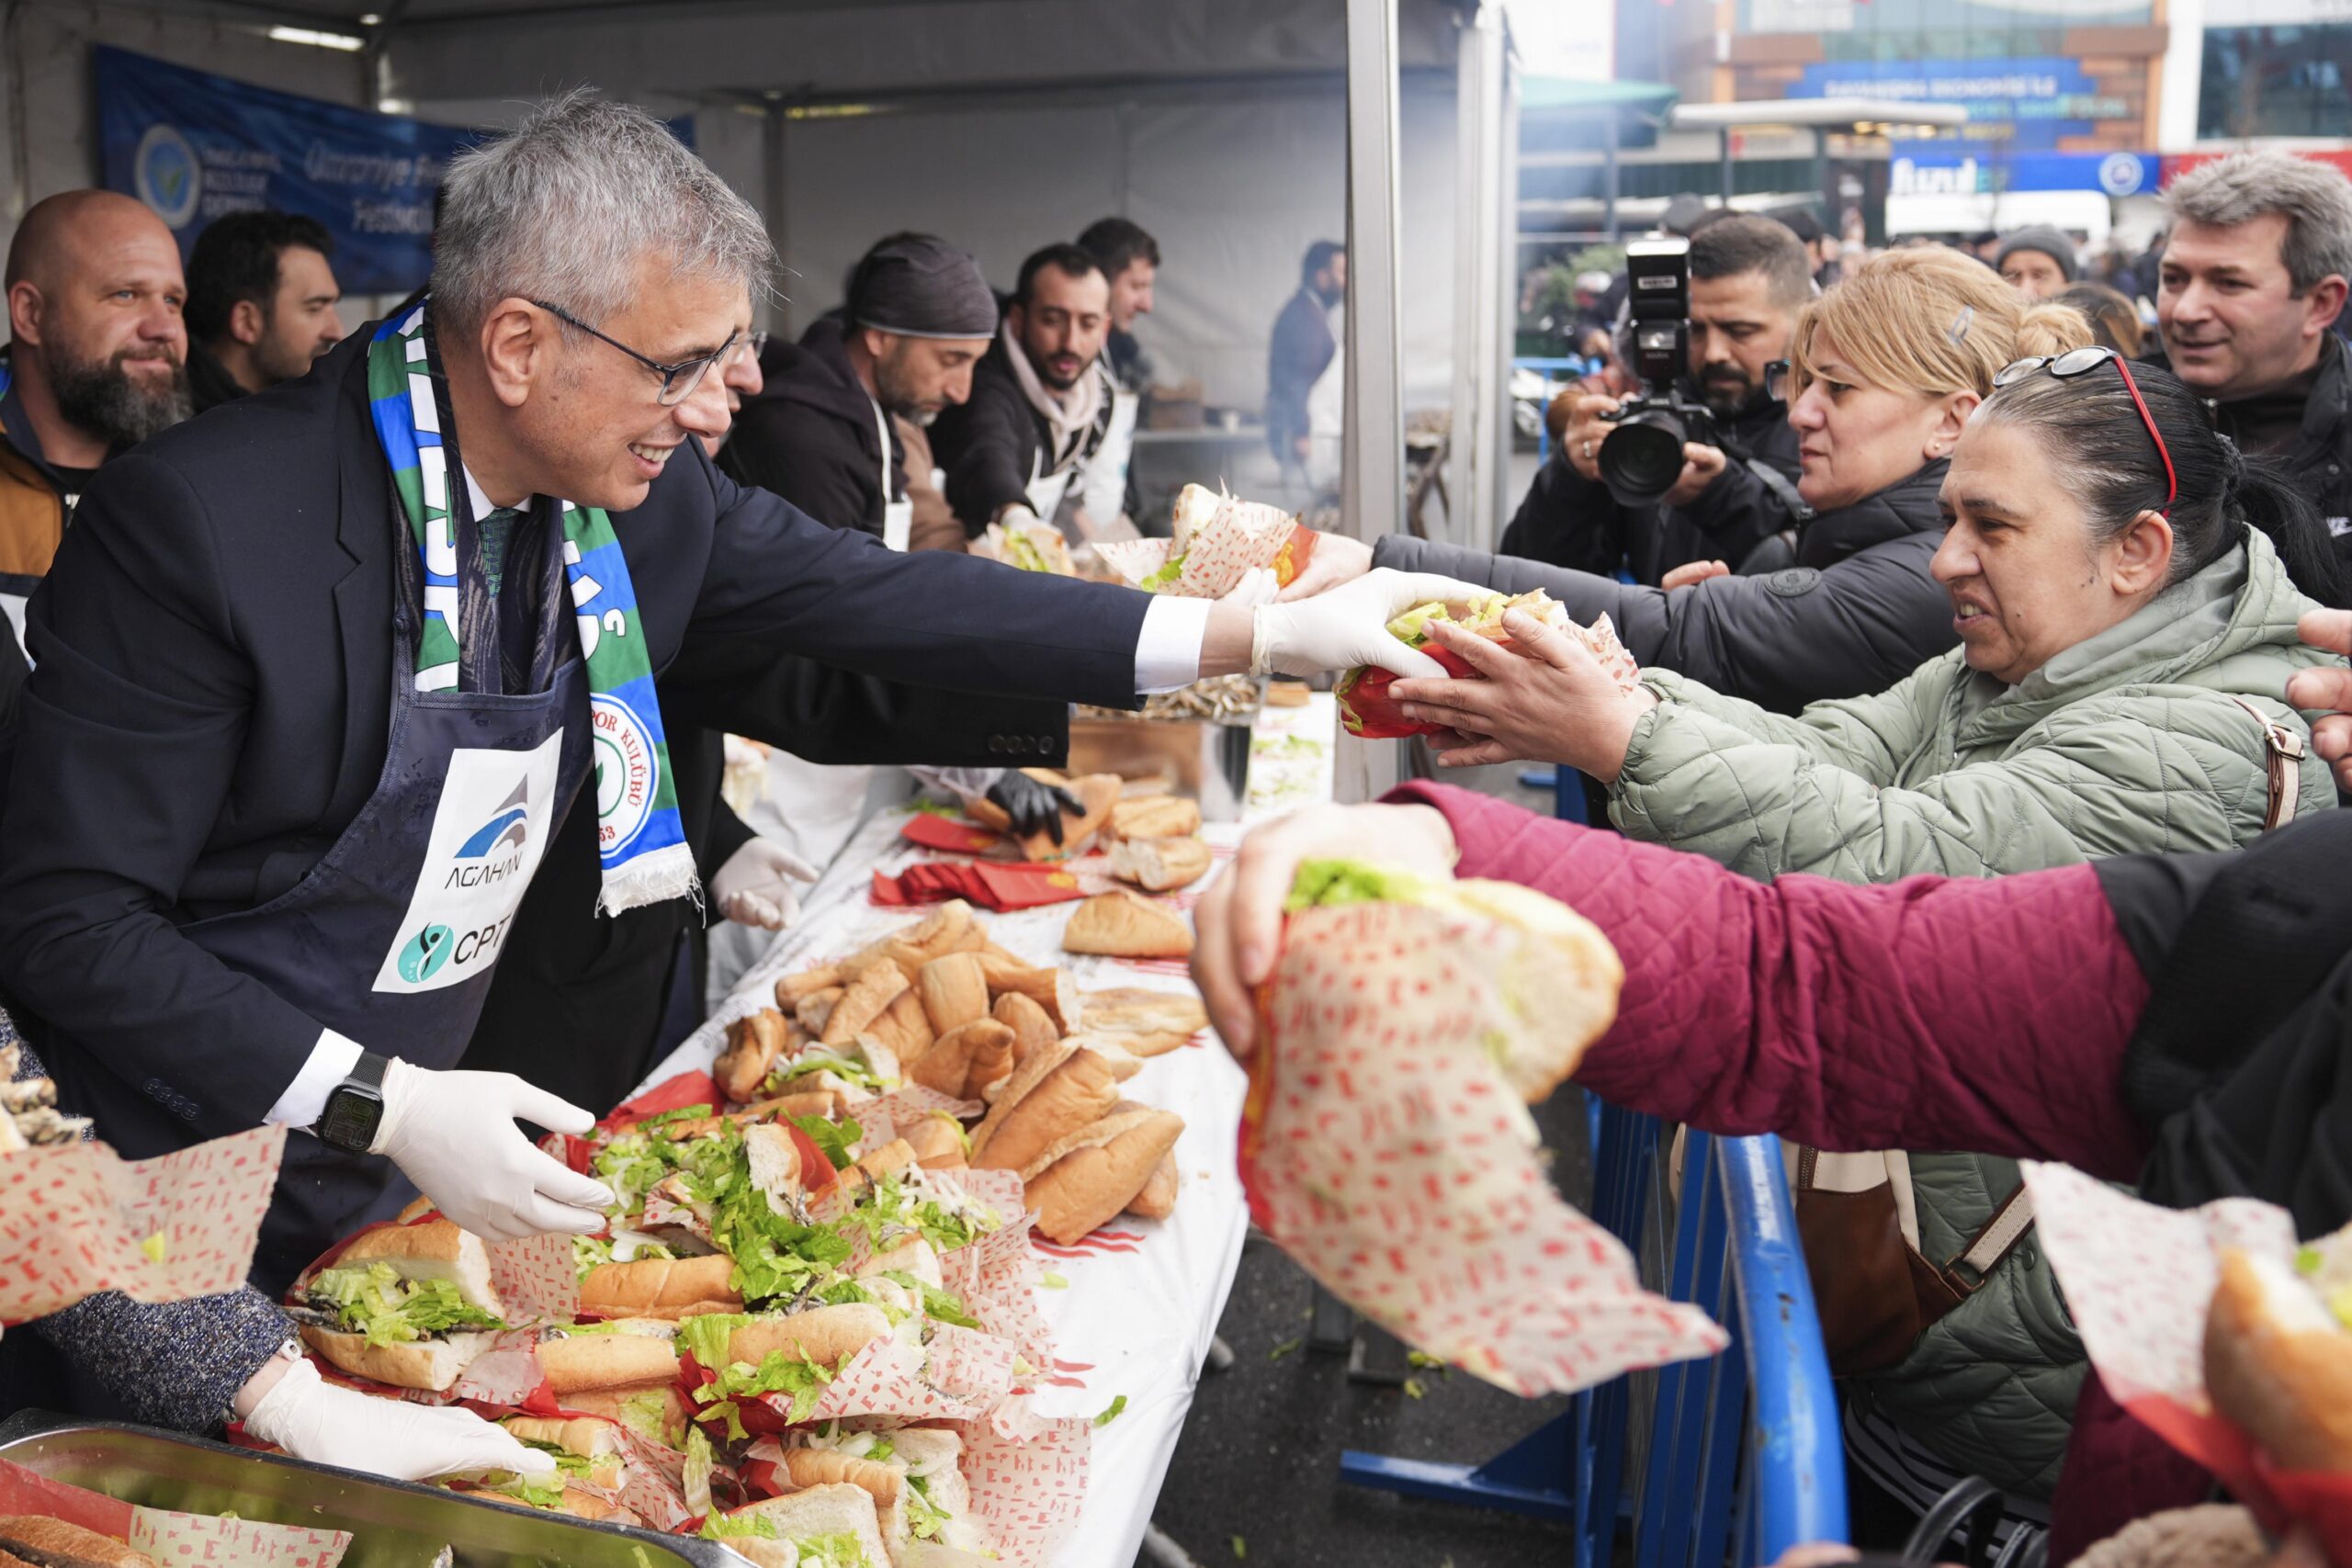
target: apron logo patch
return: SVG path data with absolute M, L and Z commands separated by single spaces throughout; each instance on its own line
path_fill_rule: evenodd
M 450 955 L 454 934 L 447 926 L 432 925 L 420 931 L 402 948 L 397 964 L 401 978 L 412 984 L 426 981 L 438 972 Z
M 405 913 L 381 962 L 373 988 L 379 992 L 415 994 L 485 979 L 494 964 L 514 912 L 539 863 L 552 828 L 562 737 L 558 733 L 528 751 L 460 748 L 453 751 Z
M 608 857 L 635 840 L 651 813 L 657 793 L 658 763 L 655 750 L 644 724 L 628 705 L 613 695 L 602 693 L 592 695 L 592 724 L 600 852 Z

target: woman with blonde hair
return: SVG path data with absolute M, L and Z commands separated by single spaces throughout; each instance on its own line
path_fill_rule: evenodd
M 1370 548 L 1336 534 L 1318 540 L 1311 569 L 1283 597 L 1316 593 L 1376 565 L 1443 574 L 1513 594 L 1544 588 L 1582 624 L 1606 613 L 1640 664 L 1665 668 L 1777 712 L 1793 713 L 1813 701 L 1880 692 L 1957 642 L 1948 598 L 1928 570 L 1945 526 L 1936 497 L 1960 430 L 2003 366 L 2020 356 L 2062 352 L 2091 342 L 2089 324 L 2073 309 L 2028 300 L 1984 266 L 1950 250 L 1894 251 L 1867 262 L 1804 309 L 1794 334 L 1795 362 L 1816 374 L 1824 388 L 1817 412 L 1791 418 L 1800 430 L 1803 469 L 1796 489 L 1813 514 L 1790 534 L 1767 541 L 1737 566 L 1711 562 L 1702 580 L 1667 590 L 1628 585 L 1600 576 L 1396 535 Z M 1695 468 L 1724 465 L 1722 451 L 1691 444 L 1685 457 Z

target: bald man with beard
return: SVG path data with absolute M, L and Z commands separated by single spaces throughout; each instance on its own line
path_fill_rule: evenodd
M 0 714 L 11 712 L 24 666 L 14 643 L 22 638 L 24 600 L 47 573 L 83 491 L 103 462 L 189 415 L 182 265 L 176 243 L 160 219 L 136 199 L 108 191 L 79 190 L 49 197 L 25 213 L 6 256 L 5 278 L 10 342 L 0 352 L 0 599 L 16 636 L 0 658 Z

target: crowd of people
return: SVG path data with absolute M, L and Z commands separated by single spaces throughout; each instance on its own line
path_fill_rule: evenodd
M 194 1432 L 230 1419 L 301 1456 L 405 1477 L 548 1463 L 464 1409 L 353 1410 L 292 1351 L 275 1296 L 334 1238 L 421 1194 L 485 1238 L 596 1228 L 607 1193 L 537 1149 L 519 1124 L 581 1133 L 701 1017 L 712 927 L 775 931 L 874 799 L 913 776 L 1046 831 L 1068 800 L 1017 769 L 1064 756 L 1071 702 L 1122 707 L 1205 676 L 1386 667 L 1444 766 L 1538 759 L 1583 773 L 1619 830 L 1571 827 L 1436 783 L 1261 829 L 1200 905 L 1197 975 L 1227 1042 L 1242 1053 L 1298 861 L 1373 842 L 1407 867 L 1527 882 L 1625 937 L 1626 1003 L 1579 1075 L 1589 1093 L 1695 1126 L 1871 1157 L 1903 1188 L 1900 1235 L 1812 1258 L 1856 1462 L 1894 1519 L 1973 1473 L 2007 1494 L 2007 1529 L 2052 1531 L 2052 1561 L 2210 1484 L 2102 1401 L 2021 1199 L 2019 1157 L 2064 1158 L 2168 1204 L 2247 1194 L 2287 1205 L 2307 1233 L 2352 1220 L 2336 1125 L 2347 967 L 2332 910 L 2352 773 L 2352 379 L 2335 327 L 2352 275 L 2352 181 L 2284 153 L 2223 158 L 2172 185 L 2148 338 L 2133 297 L 2089 282 L 2062 233 L 1856 256 L 1779 220 L 1717 212 L 1690 225 L 1688 392 L 1713 419 L 1657 503 L 1621 502 L 1600 469 L 1620 395 L 1572 393 L 1556 446 L 1493 555 L 1413 537 L 1324 537 L 1277 603 L 1254 581 L 1225 601 L 1172 600 L 970 557 L 990 530 L 1051 527 L 1080 547 L 1133 528 L 1128 468 L 1160 248 L 1125 218 L 1036 249 L 1003 297 L 951 240 L 903 231 L 875 243 L 797 342 L 752 328 L 775 259 L 758 215 L 649 117 L 573 94 L 456 160 L 441 196 L 429 286 L 346 337 L 326 231 L 280 212 L 220 218 L 187 259 L 145 206 L 99 190 L 53 195 L 27 212 L 6 260 L 10 344 L 0 364 L 0 980 L 27 1061 L 125 1155 L 145 1156 L 267 1122 L 297 1129 L 245 1292 L 164 1307 L 101 1295 L 2 1344 L 5 1402 L 114 1411 Z M 1266 427 L 1276 461 L 1314 475 L 1337 428 L 1315 405 L 1340 371 L 1346 253 L 1318 243 L 1272 332 Z M 1508 648 L 1430 623 L 1467 681 L 1385 630 L 1418 602 L 1542 588 L 1581 623 L 1607 615 L 1643 669 L 1628 694 L 1573 639 L 1514 615 Z M 744 821 L 720 798 L 727 734 L 774 745 L 772 820 Z M 511 858 L 478 877 L 444 864 L 483 819 L 520 811 Z

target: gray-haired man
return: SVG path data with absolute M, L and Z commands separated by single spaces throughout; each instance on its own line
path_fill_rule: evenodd
M 490 1239 L 600 1228 L 610 1192 L 537 1150 L 515 1123 L 584 1134 L 590 1113 L 510 1074 L 457 1071 L 523 897 L 542 864 L 596 855 L 599 907 L 615 913 L 695 891 L 662 719 L 754 733 L 825 761 L 992 765 L 1058 757 L 1069 700 L 1119 705 L 1208 673 L 1375 663 L 1437 672 L 1383 629 L 1410 602 L 1471 592 L 1444 579 L 1370 578 L 1314 603 L 1244 610 L 1019 572 L 949 552 L 903 557 L 718 474 L 700 443 L 726 427 L 724 375 L 774 261 L 760 218 L 650 117 L 571 95 L 458 160 L 448 177 L 430 295 L 390 321 L 353 335 L 300 382 L 231 404 L 115 462 L 94 487 L 30 619 L 33 657 L 0 826 L 0 974 L 66 1096 L 124 1153 L 142 1157 L 267 1121 L 316 1131 L 290 1145 L 256 1257 L 256 1283 L 276 1289 L 355 1224 L 399 1206 L 394 1167 L 454 1220 Z M 932 690 L 944 680 L 970 693 L 1027 699 L 1023 718 Z
M 2272 455 L 2289 464 L 2327 521 L 2339 550 L 2352 560 L 2352 359 L 2331 326 L 2345 305 L 2352 264 L 2352 182 L 2333 167 L 2280 152 L 2265 151 L 2233 155 L 2188 172 L 2164 193 L 2172 225 L 2161 265 L 2157 319 L 2174 374 L 2214 401 L 2221 428 L 2247 450 Z

